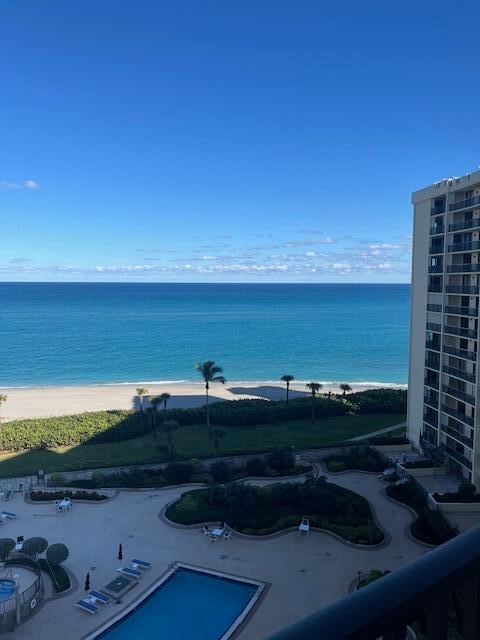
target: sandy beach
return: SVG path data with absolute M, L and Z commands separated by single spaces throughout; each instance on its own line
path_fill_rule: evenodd
M 79 386 L 12 388 L 0 388 L 0 393 L 7 395 L 7 401 L 1 406 L 1 421 L 5 422 L 13 419 L 65 415 L 93 411 L 119 409 L 139 409 L 136 388 L 145 387 L 153 397 L 167 391 L 170 395 L 169 408 L 180 407 L 184 408 L 202 405 L 205 401 L 204 386 L 201 382 L 178 383 L 178 382 L 155 384 L 146 383 Z M 212 401 L 233 400 L 249 398 L 262 398 L 273 400 L 285 398 L 285 386 L 271 381 L 257 382 L 229 382 L 225 385 L 215 384 L 211 386 L 210 395 Z M 350 383 L 353 390 L 358 391 L 370 388 L 387 387 L 406 388 L 406 385 L 398 385 L 383 383 Z M 290 385 L 290 397 L 306 396 L 305 382 L 295 382 Z M 338 383 L 325 383 L 321 393 L 331 391 L 339 393 Z M 144 406 L 150 406 L 147 399 Z

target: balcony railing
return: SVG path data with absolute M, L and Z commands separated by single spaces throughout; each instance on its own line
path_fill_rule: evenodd
M 449 232 L 459 231 L 461 230 L 475 228 L 480 227 L 480 218 L 474 218 L 476 219 L 471 219 L 460 222 L 449 224 L 448 228 Z
M 466 350 L 448 346 L 449 345 L 444 345 L 443 350 L 446 353 L 460 358 L 467 359 L 474 361 L 476 360 L 476 353 L 471 351 Z
M 444 252 L 444 248 L 443 241 L 442 243 L 436 244 L 434 244 L 430 247 L 429 252 L 430 255 L 435 254 L 439 254 Z
M 440 444 L 441 448 L 445 453 L 470 470 L 472 469 L 472 462 L 462 454 L 448 447 L 443 443 Z
M 480 272 L 480 263 L 463 263 L 461 264 L 455 264 L 447 266 L 447 273 L 459 273 L 476 272 Z
M 433 370 L 438 371 L 440 370 L 440 360 L 430 358 L 426 357 L 425 360 L 425 366 Z
M 457 368 L 451 367 L 443 364 L 443 372 L 456 377 L 462 380 L 464 380 L 472 383 L 476 383 L 476 375 L 472 373 L 467 372 Z
M 456 388 L 448 385 L 443 384 L 442 387 L 443 392 L 464 402 L 466 402 L 472 405 L 475 405 L 475 398 L 474 396 Z
M 446 324 L 444 327 L 444 332 L 448 334 L 460 336 L 469 338 L 474 339 L 478 339 L 478 332 L 474 329 L 467 328 L 461 327 L 457 327 Z
M 429 285 L 428 288 L 428 292 L 433 293 L 442 293 L 442 286 L 438 285 Z
M 474 428 L 474 419 L 470 416 L 468 416 L 464 413 L 456 410 L 444 404 L 442 406 L 442 410 L 445 414 L 449 415 L 466 424 Z
M 440 334 L 441 330 L 441 325 L 436 323 L 428 322 L 426 324 L 426 329 L 430 331 L 439 332 Z
M 471 241 L 473 242 L 457 243 L 448 246 L 448 252 L 452 252 L 475 251 L 480 249 L 480 241 Z
M 449 598 L 452 590 L 461 590 L 463 595 L 461 614 L 462 636 L 464 640 L 478 640 L 480 636 L 480 617 L 478 613 L 478 595 L 480 588 L 480 527 L 474 527 L 363 588 L 346 595 L 333 603 L 271 636 L 266 640 L 370 640 L 381 637 L 390 640 L 400 640 L 406 638 L 406 626 L 413 618 L 424 617 L 426 626 L 425 635 L 428 640 L 446 640 L 448 631 Z
M 438 417 L 433 416 L 426 414 L 423 417 L 423 421 L 427 424 L 436 428 L 438 428 Z
M 449 210 L 450 212 L 478 205 L 480 204 L 480 196 L 477 196 L 453 203 L 449 205 Z
M 446 285 L 446 293 L 455 294 L 462 294 L 479 295 L 480 289 L 478 286 L 470 285 Z
M 428 340 L 427 340 L 425 344 L 426 349 L 433 351 L 440 352 L 441 350 L 441 345 L 436 343 L 433 343 Z
M 445 313 L 449 314 L 460 315 L 464 315 L 472 317 L 477 317 L 478 313 L 478 309 L 475 307 L 468 307 L 460 306 L 462 307 L 446 305 L 445 308 Z
M 443 306 L 442 308 L 442 304 L 437 304 L 427 303 L 427 310 L 433 312 L 442 312 Z
M 443 265 L 430 265 L 428 268 L 428 272 L 431 273 L 442 273 L 444 272 L 444 268 Z
M 443 432 L 470 448 L 473 449 L 473 440 L 467 437 L 455 429 L 446 425 L 442 425 L 441 428 Z
M 435 206 L 432 206 L 431 211 L 431 215 L 439 215 L 445 213 L 446 208 L 445 206 L 445 202 L 444 204 Z
M 427 395 L 424 395 L 424 404 L 428 405 L 437 410 L 438 410 L 438 398 L 434 398 Z
M 430 228 L 430 235 L 434 235 L 443 234 L 445 231 L 445 226 L 443 225 L 435 225 L 431 227 Z

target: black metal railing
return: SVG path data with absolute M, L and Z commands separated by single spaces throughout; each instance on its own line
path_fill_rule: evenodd
M 430 265 L 428 268 L 428 272 L 431 273 L 443 273 L 444 271 L 443 265 Z
M 470 241 L 472 242 L 459 243 L 455 243 L 448 246 L 448 252 L 455 252 L 472 251 L 480 249 L 480 241 Z
M 428 292 L 433 293 L 442 293 L 442 286 L 438 285 L 429 285 L 428 288 Z
M 467 328 L 461 327 L 457 327 L 446 324 L 444 326 L 444 332 L 448 334 L 465 337 L 473 339 L 478 339 L 478 332 L 474 329 Z
M 444 247 L 443 243 L 444 242 L 436 244 L 436 243 L 431 245 L 429 251 L 429 255 L 435 254 L 439 254 L 444 252 Z
M 425 345 L 426 349 L 427 349 L 438 352 L 440 352 L 441 348 L 441 347 L 440 343 L 435 343 L 431 342 L 428 340 L 427 339 Z
M 455 306 L 445 305 L 445 313 L 449 314 L 460 315 L 466 315 L 472 317 L 477 317 L 478 313 L 478 309 L 476 307 L 462 306 Z
M 431 227 L 430 228 L 430 235 L 434 235 L 443 234 L 445 231 L 445 226 L 443 225 L 435 225 Z
M 461 453 L 447 446 L 443 443 L 441 443 L 441 447 L 444 452 L 451 457 L 464 466 L 471 470 L 472 468 L 472 462 L 466 457 Z
M 480 290 L 479 286 L 469 285 L 446 285 L 446 292 L 452 294 L 465 294 L 478 295 Z
M 478 601 L 480 589 L 480 527 L 474 527 L 363 588 L 346 595 L 330 605 L 270 636 L 267 640 L 372 640 L 381 637 L 385 640 L 404 640 L 406 636 L 406 626 L 413 618 L 422 617 L 425 621 L 425 635 L 428 640 L 447 640 L 448 629 L 449 599 L 453 589 L 461 589 L 464 594 L 461 615 L 462 634 L 463 640 L 478 640 L 480 636 L 480 617 L 478 613 Z
M 423 417 L 423 421 L 427 424 L 436 428 L 438 428 L 438 416 L 431 415 L 427 414 L 426 413 Z
M 441 333 L 441 325 L 437 323 L 427 322 L 426 325 L 427 330 Z
M 442 387 L 442 391 L 447 394 L 451 396 L 473 405 L 475 404 L 475 400 L 474 396 L 452 386 L 447 385 L 443 384 Z
M 424 398 L 424 404 L 425 404 L 437 410 L 438 410 L 439 399 L 431 396 L 425 393 Z
M 444 345 L 443 350 L 447 354 L 462 358 L 467 359 L 474 361 L 476 360 L 476 353 L 471 351 L 466 350 L 448 346 L 449 345 Z
M 448 435 L 452 437 L 461 443 L 469 447 L 469 448 L 473 448 L 473 440 L 455 429 L 446 425 L 442 425 L 441 430 Z
M 437 359 L 433 359 L 426 357 L 425 362 L 425 366 L 433 370 L 438 371 L 440 370 L 440 362 L 439 358 Z
M 448 365 L 443 365 L 443 372 L 469 382 L 474 383 L 476 382 L 476 375 L 454 367 L 446 366 Z
M 480 272 L 480 263 L 463 263 L 459 264 L 447 265 L 447 272 L 450 273 L 478 272 Z
M 447 414 L 468 425 L 474 427 L 474 422 L 473 418 L 446 405 L 442 405 L 442 411 Z
M 449 205 L 449 211 L 456 211 L 465 208 L 471 207 L 480 204 L 480 196 L 476 196 L 464 200 L 453 203 Z
M 474 218 L 476 219 L 471 219 L 460 222 L 449 224 L 448 228 L 449 232 L 459 231 L 461 230 L 475 228 L 480 227 L 480 218 Z
M 431 211 L 431 215 L 439 215 L 445 213 L 446 208 L 445 206 L 445 202 L 444 204 L 435 206 L 432 206 Z
M 443 306 L 442 308 L 442 304 L 437 304 L 427 303 L 427 310 L 433 312 L 442 312 Z

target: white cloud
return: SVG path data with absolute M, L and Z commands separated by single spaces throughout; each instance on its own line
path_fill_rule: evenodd
M 40 185 L 36 181 L 29 179 L 27 180 L 25 180 L 23 184 L 26 189 L 32 189 L 30 190 L 38 189 Z
M 5 180 L 4 180 L 0 182 L 0 186 L 5 188 L 12 189 L 20 189 L 20 185 L 19 185 L 16 183 Z

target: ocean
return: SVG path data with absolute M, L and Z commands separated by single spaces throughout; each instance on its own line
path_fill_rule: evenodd
M 402 284 L 140 284 L 81 283 L 0 283 L 0 387 L 175 381 L 198 381 L 195 362 L 212 358 L 223 368 L 226 379 L 233 381 L 276 381 L 286 372 L 301 380 L 406 383 L 410 286 Z

